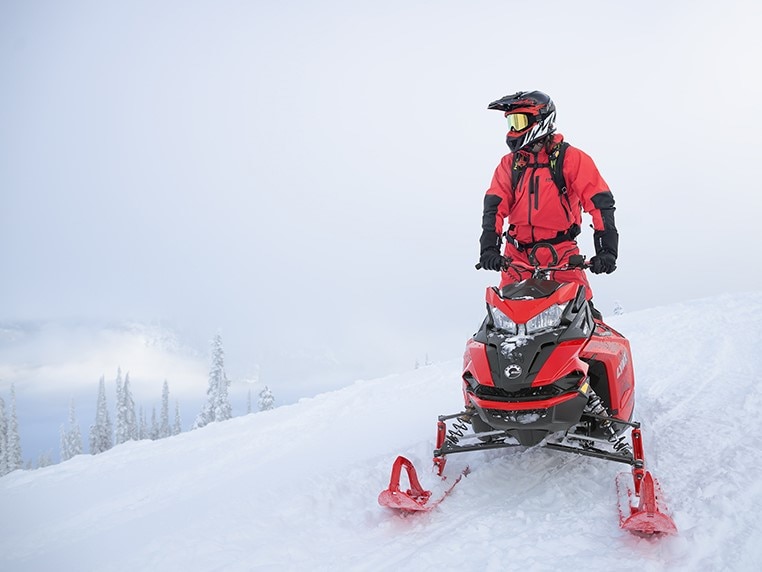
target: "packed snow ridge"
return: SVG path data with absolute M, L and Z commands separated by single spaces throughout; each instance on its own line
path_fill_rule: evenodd
M 450 460 L 469 464 L 472 471 L 440 506 L 428 514 L 400 516 L 378 506 L 375 497 L 388 483 L 390 464 L 399 453 L 415 461 L 427 486 L 436 478 L 428 472 L 437 414 L 458 412 L 462 405 L 458 361 L 424 367 L 409 373 L 363 382 L 289 406 L 234 419 L 160 441 L 131 442 L 96 456 L 80 455 L 64 463 L 34 471 L 16 471 L 0 479 L 0 570 L 27 571 L 70 570 L 128 571 L 141 570 L 225 571 L 278 570 L 580 570 L 589 568 L 648 571 L 757 570 L 762 562 L 762 480 L 762 449 L 752 439 L 751 423 L 762 408 L 762 292 L 695 301 L 619 316 L 608 321 L 632 342 L 637 384 L 636 419 L 642 422 L 648 465 L 660 481 L 680 534 L 673 537 L 641 539 L 619 529 L 614 480 L 622 465 L 535 448 L 464 454 Z

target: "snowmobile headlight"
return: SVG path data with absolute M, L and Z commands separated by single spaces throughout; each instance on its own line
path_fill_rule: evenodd
M 513 335 L 517 334 L 517 324 L 497 308 L 490 306 L 489 308 L 495 328 L 509 334 Z
M 555 304 L 528 321 L 526 325 L 527 334 L 541 330 L 558 327 L 561 321 L 561 317 L 568 303 L 563 304 Z

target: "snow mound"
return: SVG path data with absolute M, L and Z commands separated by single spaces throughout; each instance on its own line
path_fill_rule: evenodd
M 473 471 L 441 506 L 430 513 L 401 517 L 376 505 L 376 496 L 388 483 L 390 465 L 398 453 L 413 459 L 430 485 L 434 479 L 424 468 L 429 466 L 437 414 L 456 412 L 461 406 L 459 361 L 426 367 L 404 374 L 364 382 L 290 406 L 235 419 L 161 441 L 129 443 L 97 456 L 79 456 L 62 464 L 31 472 L 17 471 L 0 480 L 0 569 L 19 571 L 64 570 L 417 570 L 575 570 L 588 568 L 628 570 L 755 570 L 762 561 L 762 524 L 757 516 L 762 510 L 762 450 L 753 439 L 752 421 L 762 406 L 762 292 L 689 302 L 611 318 L 610 323 L 631 340 L 638 386 L 636 416 L 643 424 L 648 465 L 660 481 L 680 533 L 675 537 L 646 540 L 618 529 L 614 478 L 621 466 L 537 448 L 452 456 L 450 463 L 469 463 Z

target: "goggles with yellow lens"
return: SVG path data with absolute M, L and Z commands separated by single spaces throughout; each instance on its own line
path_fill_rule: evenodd
M 516 113 L 510 114 L 506 113 L 506 117 L 511 131 L 522 131 L 527 128 L 532 121 L 532 117 L 528 114 L 522 113 Z

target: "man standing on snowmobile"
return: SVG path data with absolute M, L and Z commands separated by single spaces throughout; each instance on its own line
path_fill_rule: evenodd
M 615 270 L 618 251 L 618 233 L 615 225 L 613 196 L 591 158 L 580 150 L 565 143 L 561 134 L 555 133 L 555 106 L 549 96 L 539 91 L 513 93 L 491 103 L 487 108 L 503 111 L 510 127 L 506 140 L 511 152 L 502 158 L 484 198 L 480 259 L 481 268 L 502 272 L 500 287 L 529 278 L 532 273 L 507 266 L 510 260 L 529 264 L 528 256 L 535 245 L 541 243 L 551 244 L 558 254 L 557 266 L 566 265 L 570 256 L 580 253 L 575 239 L 580 232 L 582 210 L 590 214 L 593 219 L 595 254 L 589 261 L 592 273 L 611 273 Z M 588 300 L 593 295 L 584 272 L 580 270 L 557 271 L 553 278 L 558 281 L 579 283 L 586 287 Z M 552 264 L 552 251 L 541 247 L 536 253 L 538 263 L 544 265 Z M 504 254 L 500 252 L 502 235 L 506 238 Z M 504 230 L 504 220 L 509 224 Z

